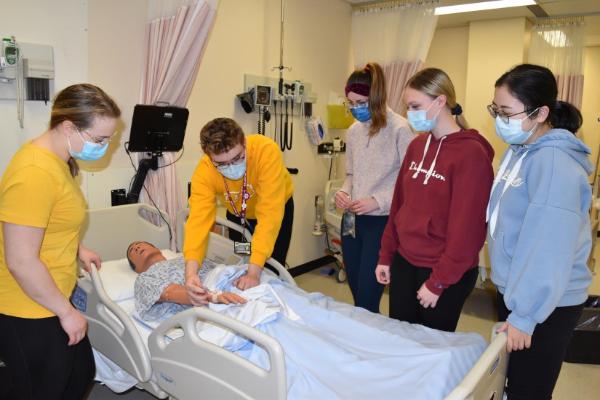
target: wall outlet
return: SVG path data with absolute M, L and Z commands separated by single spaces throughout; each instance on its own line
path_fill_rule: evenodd
M 120 205 L 127 204 L 126 195 L 126 189 L 122 188 L 118 189 L 115 189 L 111 190 L 111 206 L 116 206 Z

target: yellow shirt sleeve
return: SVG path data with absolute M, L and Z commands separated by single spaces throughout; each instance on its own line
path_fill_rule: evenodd
M 0 198 L 0 220 L 14 224 L 43 228 L 47 227 L 56 199 L 57 191 L 57 184 L 48 172 L 37 166 L 26 166 L 14 172 L 12 176 L 5 182 Z
M 280 229 L 284 213 L 286 197 L 286 189 L 284 171 L 286 171 L 281 152 L 275 143 L 271 142 L 266 145 L 261 153 L 259 158 L 257 171 L 259 172 L 258 181 L 256 189 L 257 199 L 255 210 L 257 223 L 252 240 L 250 263 L 258 265 L 262 267 L 272 252 Z
M 189 201 L 190 210 L 188 219 L 185 225 L 184 241 L 183 252 L 185 260 L 196 260 L 201 264 L 205 256 L 208 243 L 209 232 L 216 219 L 216 191 L 214 185 L 206 178 L 209 174 L 208 166 L 201 161 L 193 174 L 191 182 L 191 193 Z

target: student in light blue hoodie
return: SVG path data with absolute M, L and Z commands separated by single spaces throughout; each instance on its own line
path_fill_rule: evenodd
M 554 74 L 544 67 L 523 63 L 503 75 L 496 81 L 494 100 L 487 108 L 494 118 L 498 135 L 510 146 L 503 159 L 494 183 L 488 207 L 488 239 L 492 268 L 492 280 L 498 289 L 499 319 L 506 321 L 501 330 L 508 333 L 507 349 L 511 353 L 508 370 L 507 393 L 509 399 L 550 399 L 573 331 L 580 316 L 591 280 L 587 262 L 591 247 L 591 234 L 589 211 L 592 196 L 588 176 L 593 169 L 588 159 L 590 149 L 574 135 L 582 123 L 581 113 L 571 104 L 557 100 L 557 86 Z

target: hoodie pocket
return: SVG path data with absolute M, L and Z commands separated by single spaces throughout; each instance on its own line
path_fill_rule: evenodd
M 512 256 L 510 255 L 514 250 L 514 248 L 510 250 L 507 246 L 507 243 L 504 232 L 500 232 L 499 237 L 501 253 L 502 253 L 503 257 L 510 261 L 512 260 Z
M 432 216 L 425 210 L 421 210 L 405 205 L 399 211 L 394 218 L 394 222 L 400 243 L 400 247 L 409 252 L 412 256 L 422 258 L 430 258 L 440 254 L 443 250 L 444 246 L 444 241 L 438 235 L 432 234 Z

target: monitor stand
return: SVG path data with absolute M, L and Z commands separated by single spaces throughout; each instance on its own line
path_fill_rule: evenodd
M 145 181 L 147 174 L 150 169 L 154 170 L 158 170 L 158 157 L 162 156 L 162 152 L 152 152 L 152 157 L 143 159 L 139 162 L 139 166 L 130 191 L 127 195 L 127 203 L 130 204 L 134 203 L 138 203 L 139 197 Z

